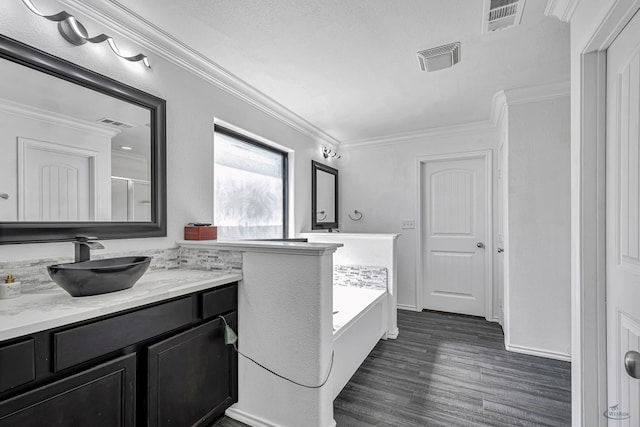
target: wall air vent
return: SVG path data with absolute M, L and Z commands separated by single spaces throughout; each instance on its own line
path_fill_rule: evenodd
M 525 0 L 485 0 L 485 12 L 483 16 L 483 32 L 489 32 L 499 30 L 520 24 L 525 3 Z
M 451 67 L 460 61 L 460 42 L 457 42 L 417 52 L 417 54 L 421 70 L 429 72 Z
M 130 129 L 135 127 L 136 126 L 116 120 L 107 118 L 102 118 L 98 120 L 97 121 L 97 122 L 115 127 L 122 129 Z

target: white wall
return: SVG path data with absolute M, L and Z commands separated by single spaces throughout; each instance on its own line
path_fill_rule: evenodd
M 508 349 L 527 353 L 564 359 L 570 359 L 571 334 L 570 295 L 570 137 L 569 118 L 570 114 L 569 95 L 540 101 L 509 104 L 508 119 L 508 224 L 509 235 L 505 255 L 508 259 L 508 295 L 506 311 L 508 317 L 505 322 Z
M 415 309 L 417 304 L 416 295 L 417 290 L 416 265 L 420 258 L 417 252 L 417 237 L 416 229 L 401 229 L 401 220 L 411 219 L 417 222 L 417 194 L 416 159 L 421 156 L 448 153 L 493 149 L 495 154 L 498 138 L 498 132 L 494 127 L 480 125 L 471 130 L 468 126 L 451 129 L 446 133 L 425 134 L 422 138 L 405 141 L 388 141 L 379 145 L 344 147 L 341 152 L 342 158 L 338 161 L 340 189 L 340 215 L 341 229 L 346 232 L 363 233 L 400 233 L 398 240 L 398 305 L 402 308 Z M 360 221 L 353 221 L 348 218 L 349 213 L 353 214 L 354 208 L 364 213 L 364 218 Z
M 183 225 L 193 221 L 211 222 L 213 214 L 213 118 L 219 118 L 294 150 L 295 164 L 290 178 L 295 182 L 293 198 L 295 216 L 292 220 L 294 231 L 310 230 L 310 160 L 321 160 L 321 142 L 301 132 L 246 102 L 211 84 L 169 61 L 130 41 L 113 28 L 108 28 L 76 11 L 53 2 L 41 5 L 44 13 L 55 13 L 64 9 L 77 16 L 92 35 L 103 32 L 114 36 L 123 51 L 148 53 L 153 68 L 148 70 L 140 63 L 132 63 L 116 58 L 106 44 L 73 46 L 62 39 L 55 24 L 33 14 L 19 1 L 2 1 L 0 5 L 0 27 L 5 35 L 167 100 L 167 158 L 168 236 L 164 238 L 117 240 L 103 242 L 106 248 L 105 252 L 168 247 L 183 236 Z M 0 245 L 0 260 L 10 260 L 71 255 L 73 247 L 67 243 Z

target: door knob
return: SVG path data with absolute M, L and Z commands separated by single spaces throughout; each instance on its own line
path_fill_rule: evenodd
M 504 251 L 504 249 L 502 248 L 497 248 L 497 252 L 499 253 L 503 253 Z
M 475 245 L 479 248 L 483 248 L 485 247 L 484 243 L 480 242 L 479 242 Z
M 625 354 L 624 361 L 625 369 L 628 375 L 636 379 L 640 379 L 640 354 L 636 351 L 629 351 Z

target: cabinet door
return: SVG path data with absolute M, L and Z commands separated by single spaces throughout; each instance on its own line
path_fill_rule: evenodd
M 80 426 L 103 427 L 135 426 L 135 374 L 136 362 L 135 355 L 128 355 L 25 393 L 0 403 L 0 427 L 59 427 Z
M 148 416 L 149 426 L 186 426 L 207 425 L 223 414 L 224 410 L 237 401 L 237 356 L 232 346 L 224 344 L 224 325 L 221 319 L 217 318 L 195 328 L 148 347 Z M 235 329 L 238 315 L 234 312 L 224 316 L 228 323 Z

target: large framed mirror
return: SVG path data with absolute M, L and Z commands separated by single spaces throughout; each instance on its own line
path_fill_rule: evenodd
M 164 100 L 11 39 L 0 35 L 0 144 L 3 153 L 0 157 L 0 244 L 25 243 L 72 240 L 76 235 L 91 235 L 103 239 L 133 238 L 166 236 L 166 104 Z
M 312 185 L 312 207 L 311 212 L 312 230 L 323 229 L 338 229 L 338 170 L 312 160 L 312 173 L 311 177 Z

